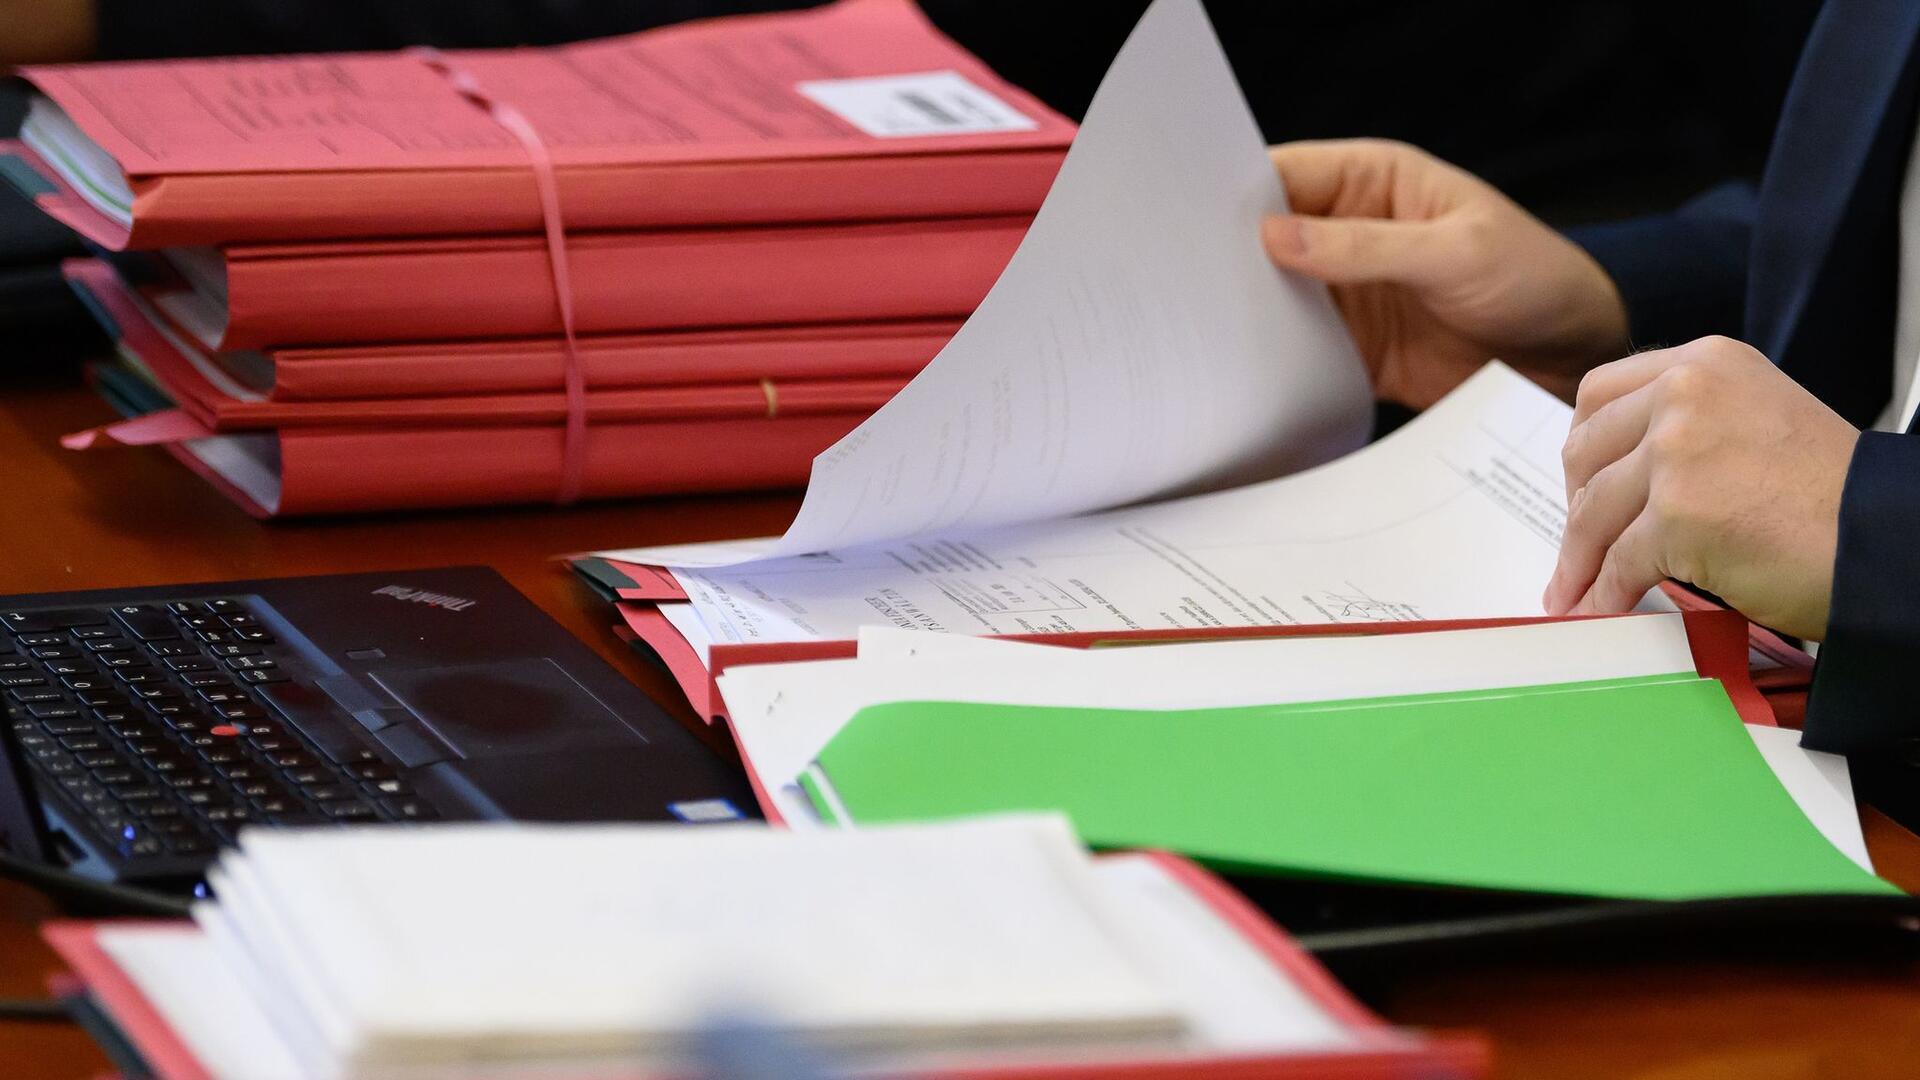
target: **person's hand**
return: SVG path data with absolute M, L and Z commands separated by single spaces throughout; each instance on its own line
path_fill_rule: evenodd
M 1588 254 L 1486 183 L 1411 146 L 1378 140 L 1285 143 L 1270 150 L 1294 211 L 1263 222 L 1263 241 L 1274 263 L 1328 283 L 1369 368 L 1377 396 L 1419 408 L 1430 405 L 1491 359 L 1500 358 L 1558 395 L 1569 399 L 1581 375 L 1593 365 L 1622 356 L 1629 348 L 1625 307 L 1610 277 Z
M 1713 592 L 1755 622 L 1810 640 L 1824 636 L 1836 555 L 1839 503 L 1859 432 L 1752 348 L 1728 338 L 1709 337 L 1675 348 L 1641 353 L 1595 369 L 1581 383 L 1564 459 L 1570 510 L 1558 565 L 1542 601 L 1550 615 L 1630 611 L 1648 590 L 1670 577 Z

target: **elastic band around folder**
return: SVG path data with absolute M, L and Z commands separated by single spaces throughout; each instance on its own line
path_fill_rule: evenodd
M 550 152 L 531 122 L 517 108 L 489 94 L 471 72 L 459 66 L 440 50 L 422 46 L 409 51 L 431 69 L 446 78 L 456 92 L 481 109 L 519 141 L 528 155 L 540 202 L 550 268 L 562 326 L 566 411 L 560 483 L 554 501 L 561 506 L 577 501 L 583 487 L 587 406 L 585 372 L 577 341 L 573 292 L 555 167 Z

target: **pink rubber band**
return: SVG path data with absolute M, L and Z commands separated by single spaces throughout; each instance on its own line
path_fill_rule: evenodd
M 579 498 L 584 481 L 587 416 L 586 377 L 578 346 L 571 279 L 555 168 L 550 152 L 532 124 L 517 108 L 488 94 L 471 72 L 459 67 L 445 53 L 430 47 L 417 47 L 409 51 L 431 69 L 444 76 L 455 91 L 480 108 L 519 141 L 529 157 L 540 202 L 552 278 L 563 332 L 563 362 L 566 405 L 561 476 L 554 502 L 568 505 Z

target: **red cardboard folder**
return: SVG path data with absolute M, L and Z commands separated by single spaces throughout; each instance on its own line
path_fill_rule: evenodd
M 103 261 L 76 258 L 63 264 L 63 273 L 99 317 L 109 335 L 129 346 L 149 366 L 179 375 L 162 379 L 191 396 L 281 403 L 416 400 L 426 401 L 562 391 L 564 383 L 565 346 L 556 338 L 285 349 L 213 356 L 186 337 Z M 795 381 L 908 380 L 939 352 L 961 324 L 953 319 L 607 335 L 580 338 L 578 352 L 585 384 L 591 391 L 774 383 L 773 406 L 779 408 L 778 386 Z
M 62 269 L 116 334 L 122 350 L 138 360 L 193 423 L 164 424 L 149 418 L 106 426 L 98 439 L 77 441 L 84 447 L 99 444 L 144 444 L 241 431 L 363 426 L 470 427 L 517 424 L 561 424 L 567 413 L 565 394 L 556 386 L 546 392 L 310 401 L 280 401 L 248 390 L 158 324 L 106 264 L 90 260 L 70 260 Z M 760 379 L 747 381 L 605 387 L 589 382 L 585 416 L 588 423 L 624 423 L 866 414 L 888 401 L 914 374 L 908 371 L 875 378 Z
M 808 11 L 709 20 L 558 48 L 452 52 L 449 60 L 526 117 L 552 153 L 568 228 L 596 230 L 1032 212 L 1043 198 L 1074 130 L 1071 124 L 944 37 L 906 0 L 844 0 Z M 131 189 L 131 227 L 98 211 L 69 186 L 56 181 L 39 195 L 40 206 L 100 244 L 117 249 L 278 240 L 536 232 L 543 218 L 523 147 L 416 54 L 384 53 L 115 63 L 27 68 L 22 73 L 116 162 Z M 923 124 L 877 134 L 801 89 L 813 83 L 952 72 L 1021 124 L 984 131 L 922 113 Z M 888 107 L 912 109 L 905 96 Z
M 964 317 L 984 298 L 1020 243 L 1031 218 L 1022 216 L 865 224 L 666 231 L 573 236 L 567 242 L 576 326 L 583 333 Z M 211 349 L 247 349 L 273 346 L 554 336 L 562 332 L 560 309 L 543 240 L 503 237 L 240 247 L 226 248 L 215 272 L 224 276 L 224 319 L 217 305 L 194 336 Z M 155 304 L 187 326 L 171 302 L 155 294 Z M 154 290 L 180 292 L 187 284 L 180 281 Z
M 1347 1049 L 1288 1054 L 1137 1059 L 1125 1062 L 954 1067 L 910 1074 L 923 1080 L 1339 1080 L 1457 1080 L 1484 1075 L 1488 1065 L 1488 1048 L 1477 1038 L 1452 1035 L 1435 1038 L 1392 1027 L 1364 1007 L 1277 925 L 1220 879 L 1190 861 L 1169 853 L 1158 851 L 1100 857 L 1150 859 L 1172 884 L 1199 900 L 1218 917 L 1225 930 L 1241 938 L 1250 954 L 1270 965 L 1342 1026 L 1354 1045 Z M 163 926 L 168 924 L 57 921 L 44 924 L 41 934 L 72 970 L 75 977 L 160 1080 L 211 1080 L 184 1038 L 99 943 L 100 931 L 119 925 Z M 596 1073 L 597 1080 L 639 1080 L 638 1075 Z M 182 922 L 180 932 L 194 932 Z
M 667 571 L 656 568 L 590 557 L 575 560 L 576 571 L 613 591 L 625 629 L 660 659 L 696 711 L 710 722 L 727 719 L 726 706 L 717 684 L 718 676 L 731 666 L 854 657 L 858 644 L 850 640 L 734 644 L 714 642 L 705 661 L 656 607 L 660 603 L 687 600 L 684 591 Z M 1561 620 L 1545 615 L 1532 617 L 1266 626 L 1013 635 L 992 635 L 1003 639 L 1072 648 L 1087 648 L 1176 642 L 1281 637 L 1386 634 L 1523 625 Z M 1775 714 L 1749 672 L 1748 621 L 1736 612 L 1716 607 L 1682 612 L 1698 673 L 1721 681 L 1744 722 L 1776 727 Z
M 388 428 L 361 426 L 295 428 L 279 431 L 213 436 L 183 411 L 172 410 L 110 426 L 112 437 L 128 444 L 159 444 L 255 517 L 278 517 L 553 502 L 561 485 L 564 432 L 560 423 Z M 803 486 L 814 457 L 865 420 L 866 412 L 764 418 L 591 424 L 586 428 L 580 501 L 792 488 Z
M 580 338 L 579 351 L 585 382 L 591 388 L 697 385 L 762 380 L 911 377 L 936 355 L 960 326 L 956 320 L 913 320 L 893 322 L 610 335 Z M 515 339 L 511 340 L 322 348 L 280 348 L 247 359 L 261 374 L 256 383 L 271 400 L 287 402 L 524 393 L 558 390 L 563 387 L 564 351 L 558 339 Z

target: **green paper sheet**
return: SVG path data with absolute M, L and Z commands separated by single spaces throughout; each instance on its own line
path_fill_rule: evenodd
M 1855 865 L 1815 830 L 1762 759 L 1719 683 L 1701 678 L 1658 679 L 1349 702 L 1182 711 L 1141 711 L 912 702 L 874 706 L 858 713 L 821 753 L 806 788 L 829 821 L 834 801 L 855 824 L 921 820 L 1014 810 L 1064 810 L 1091 846 L 1164 847 L 1233 870 L 1623 898 L 1668 899 L 1807 893 L 1893 893 L 1899 890 Z

